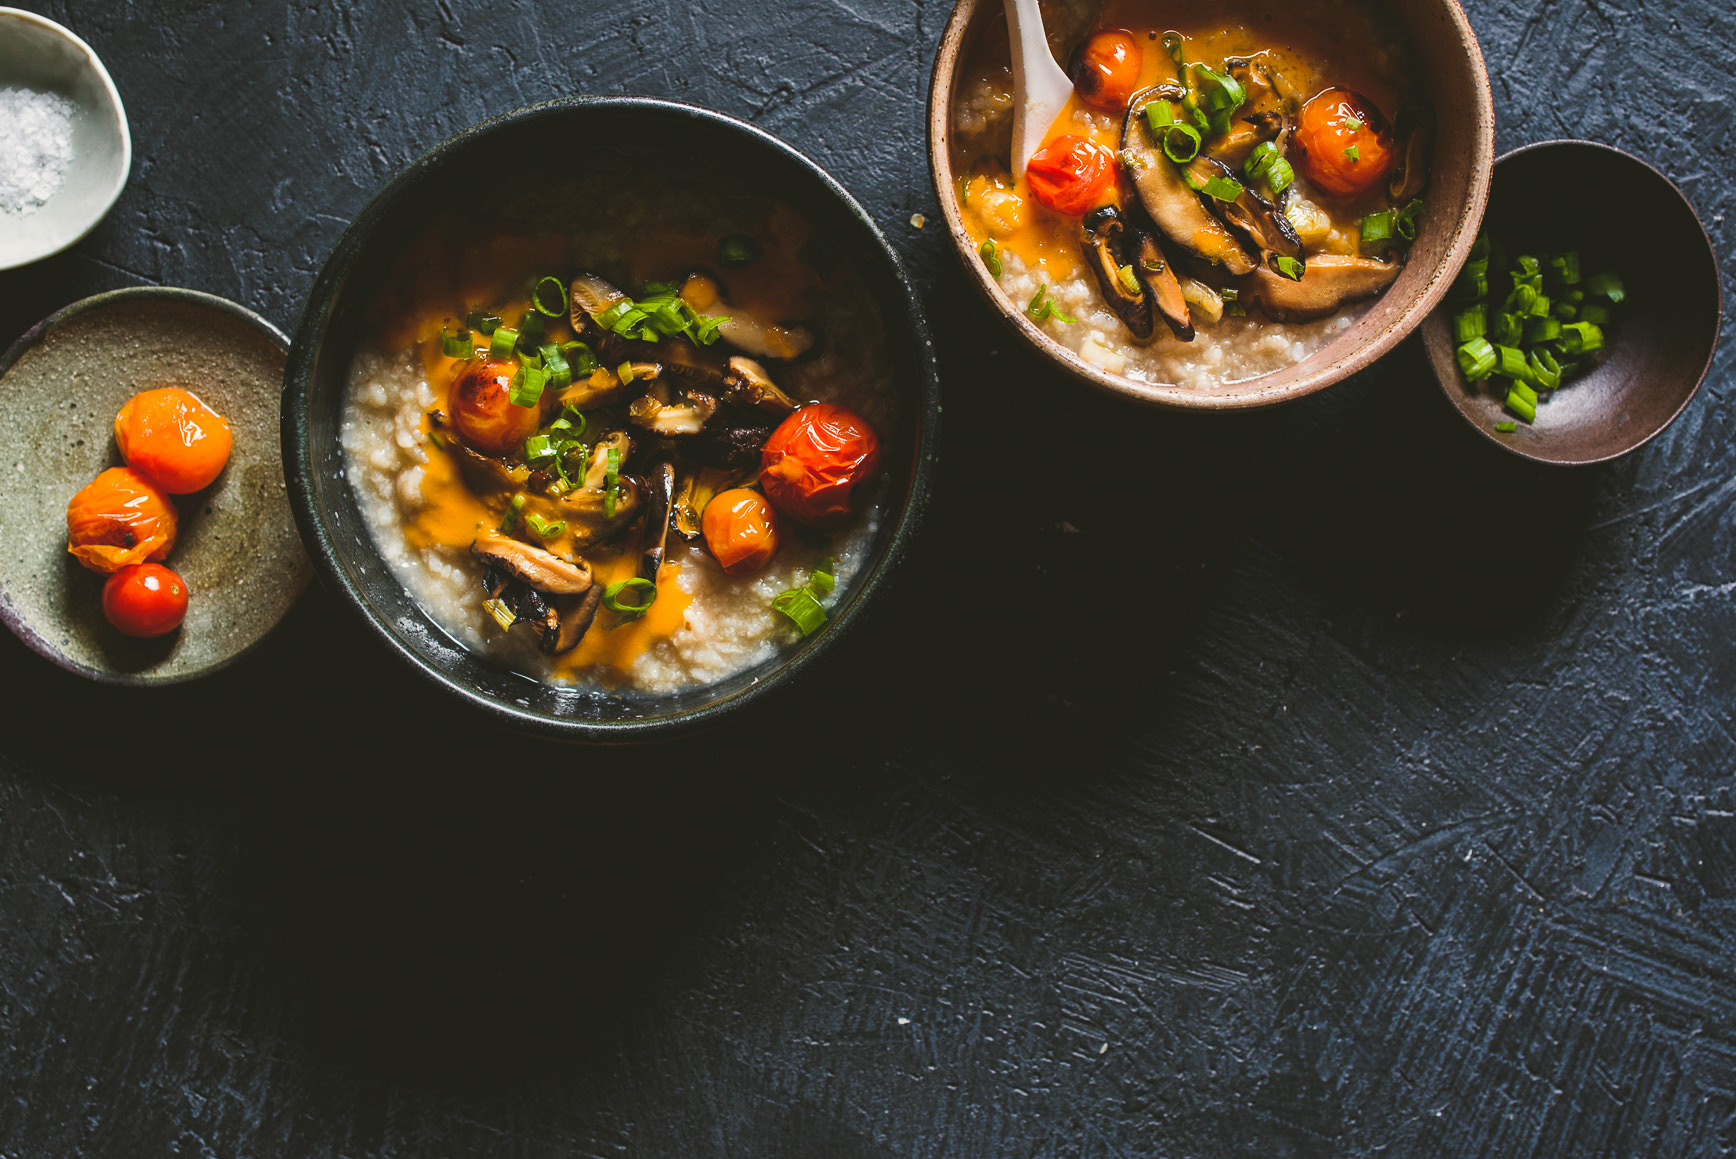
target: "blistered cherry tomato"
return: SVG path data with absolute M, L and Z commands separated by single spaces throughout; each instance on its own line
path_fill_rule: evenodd
M 1316 95 L 1302 108 L 1293 137 L 1292 160 L 1304 177 L 1327 194 L 1343 197 L 1358 195 L 1384 179 L 1394 156 L 1394 142 L 1386 122 L 1374 104 L 1353 90 L 1333 88 Z
M 773 508 L 760 493 L 750 489 L 741 488 L 724 491 L 715 496 L 705 508 L 702 518 L 702 531 L 708 548 L 726 572 L 733 575 L 747 574 L 762 569 L 776 554 L 779 540 Z
M 820 527 L 835 526 L 851 515 L 855 490 L 874 475 L 881 459 L 878 440 L 869 424 L 855 412 L 834 404 L 816 403 L 795 410 L 771 435 L 763 448 L 761 483 L 767 497 L 781 512 L 806 525 Z
M 1032 195 L 1046 206 L 1058 212 L 1080 217 L 1102 204 L 1113 185 L 1116 162 L 1114 152 L 1090 139 L 1072 134 L 1063 134 L 1052 138 L 1033 154 L 1026 170 L 1026 176 Z
M 181 576 L 157 562 L 127 566 L 111 575 L 104 585 L 102 595 L 103 612 L 110 624 L 125 635 L 140 638 L 150 638 L 165 635 L 179 627 L 185 616 L 188 604 L 188 589 Z
M 541 416 L 540 406 L 520 407 L 511 402 L 511 382 L 519 367 L 515 361 L 478 357 L 464 364 L 459 370 L 449 391 L 449 409 L 452 425 L 462 439 L 474 449 L 486 454 L 503 455 L 517 449 L 536 432 Z
M 1139 87 L 1143 51 L 1131 33 L 1122 29 L 1105 29 L 1094 34 L 1082 44 L 1073 57 L 1070 75 L 1079 99 L 1091 107 L 1114 113 L 1124 112 L 1134 91 Z
M 71 499 L 67 511 L 69 550 L 87 569 L 109 574 L 129 565 L 165 558 L 174 546 L 178 525 L 177 511 L 165 494 L 144 477 L 129 467 L 117 467 L 106 470 Z
M 124 404 L 115 418 L 115 439 L 125 462 L 170 494 L 189 494 L 209 486 L 222 471 L 230 455 L 233 437 L 226 421 L 192 393 L 177 387 L 151 389 L 135 395 Z

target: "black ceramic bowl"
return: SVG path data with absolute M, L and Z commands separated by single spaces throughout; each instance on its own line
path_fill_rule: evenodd
M 282 397 L 285 474 L 302 536 L 321 576 L 368 628 L 417 672 L 507 724 L 566 740 L 624 742 L 665 736 L 716 720 L 765 695 L 806 668 L 855 622 L 908 546 L 930 487 L 940 408 L 930 335 L 907 272 L 870 217 L 838 183 L 792 147 L 747 124 L 691 106 L 636 98 L 575 98 L 522 108 L 473 126 L 444 142 L 406 168 L 361 211 L 319 273 L 294 338 Z M 857 579 L 835 604 L 829 625 L 773 659 L 713 685 L 665 695 L 560 688 L 510 671 L 454 642 L 429 618 L 391 574 L 375 549 L 346 477 L 338 434 L 350 364 L 363 332 L 363 315 L 395 257 L 438 214 L 461 207 L 487 174 L 498 172 L 498 159 L 547 156 L 547 141 L 562 139 L 595 143 L 617 156 L 639 153 L 666 169 L 673 163 L 783 200 L 808 216 L 819 236 L 858 271 L 881 310 L 899 403 L 899 428 L 882 432 L 889 502 Z

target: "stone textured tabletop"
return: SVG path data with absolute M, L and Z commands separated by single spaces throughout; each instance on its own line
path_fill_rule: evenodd
M 136 168 L 115 213 L 71 253 L 0 277 L 0 342 L 75 297 L 141 282 L 189 286 L 235 299 L 289 329 L 322 258 L 372 191 L 427 146 L 481 117 L 558 94 L 627 92 L 687 100 L 751 120 L 814 156 L 865 203 L 916 271 L 938 340 L 948 413 L 937 501 L 914 559 L 863 630 L 786 699 L 711 735 L 663 748 L 587 750 L 514 740 L 478 723 L 408 676 L 317 588 L 262 651 L 211 683 L 148 693 L 87 686 L 0 638 L 0 1155 L 12 1159 L 125 1156 L 672 1156 L 910 1157 L 1707 1155 L 1736 1152 L 1736 483 L 1728 349 L 1688 413 L 1640 453 L 1600 469 L 1552 470 L 1509 458 L 1460 423 L 1412 341 L 1358 379 L 1280 411 L 1213 419 L 1138 411 L 1082 392 L 1032 361 L 968 289 L 936 219 L 924 155 L 921 97 L 948 6 L 900 0 L 268 3 L 26 2 L 84 36 L 108 63 L 132 117 Z M 1502 149 L 1558 135 L 1597 138 L 1639 153 L 1681 184 L 1735 271 L 1736 14 L 1718 1 L 1478 0 L 1469 7 L 1493 74 Z M 1081 452 L 1078 477 L 1044 475 L 1041 442 L 1058 428 Z

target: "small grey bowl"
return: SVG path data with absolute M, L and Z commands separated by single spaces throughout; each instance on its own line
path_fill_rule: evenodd
M 121 193 L 131 168 L 131 139 L 124 107 L 109 74 L 93 50 L 70 30 L 41 16 L 13 8 L 0 8 L 0 89 L 23 88 L 65 96 L 77 107 L 72 126 L 72 158 L 63 184 L 43 205 L 25 214 L 0 213 L 0 269 L 10 269 L 42 259 L 77 243 L 106 215 Z

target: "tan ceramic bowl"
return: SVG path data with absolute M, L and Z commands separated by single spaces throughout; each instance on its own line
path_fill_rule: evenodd
M 960 0 L 942 36 L 929 96 L 929 147 L 931 171 L 947 225 L 970 279 L 985 299 L 1035 350 L 1078 379 L 1096 388 L 1155 406 L 1179 409 L 1231 410 L 1269 406 L 1306 396 L 1360 371 L 1392 349 L 1428 316 L 1450 287 L 1478 233 L 1488 195 L 1494 159 L 1494 116 L 1488 79 L 1479 43 L 1456 0 L 1383 0 L 1418 59 L 1424 91 L 1436 110 L 1438 125 L 1433 170 L 1418 233 L 1400 277 L 1348 330 L 1298 364 L 1257 378 L 1205 390 L 1136 381 L 1092 365 L 1045 334 L 1024 315 L 1024 303 L 1009 300 L 985 269 L 961 220 L 956 190 L 950 114 L 959 67 L 984 31 L 1004 17 L 1002 0 Z

